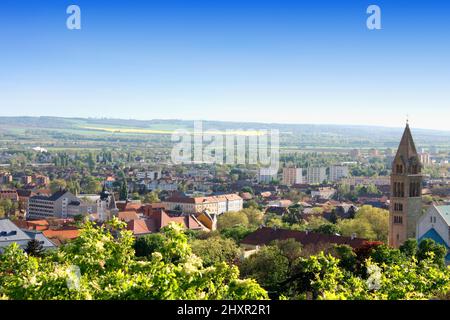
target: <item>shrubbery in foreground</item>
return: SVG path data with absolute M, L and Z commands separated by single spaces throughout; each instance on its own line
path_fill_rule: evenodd
M 124 224 L 115 219 L 104 226 L 96 227 L 90 222 L 86 223 L 79 237 L 70 243 L 39 257 L 28 255 L 15 244 L 8 247 L 0 257 L 0 297 L 4 299 L 172 299 L 267 299 L 267 293 L 253 280 L 239 280 L 239 272 L 237 267 L 221 263 L 208 267 L 204 267 L 201 259 L 194 255 L 180 226 L 173 224 L 162 230 L 163 244 L 149 259 L 141 260 L 136 259 L 133 248 L 134 238 L 131 232 L 124 229 Z

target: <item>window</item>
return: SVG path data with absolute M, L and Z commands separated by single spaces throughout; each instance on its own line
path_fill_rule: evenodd
M 398 211 L 396 212 L 401 211 L 399 212 L 403 211 L 403 204 L 399 203 L 395 203 L 394 206 L 394 211 Z
M 396 170 L 397 174 L 402 174 L 403 172 L 403 166 L 401 165 L 396 165 Z
M 403 222 L 402 216 L 394 216 L 394 223 L 397 224 L 402 224 Z

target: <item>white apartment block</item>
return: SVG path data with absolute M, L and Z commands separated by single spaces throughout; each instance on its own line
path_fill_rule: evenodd
M 260 183 L 264 183 L 268 184 L 269 183 L 272 181 L 277 179 L 277 171 L 272 169 L 273 168 L 260 168 L 258 176 L 258 182 Z
M 341 179 L 349 176 L 349 168 L 346 166 L 340 166 L 336 165 L 334 166 L 330 166 L 330 171 L 329 175 L 330 181 L 335 182 L 340 180 Z
M 326 171 L 326 167 L 308 167 L 307 170 L 307 183 L 310 184 L 320 184 L 324 181 L 328 179 Z
M 303 170 L 302 168 L 290 167 L 286 167 L 288 168 L 283 168 L 282 182 L 283 184 L 288 186 L 296 184 L 302 184 L 303 182 L 303 176 L 302 172 Z

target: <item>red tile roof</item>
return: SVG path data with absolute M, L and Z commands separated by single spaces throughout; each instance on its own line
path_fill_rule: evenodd
M 122 211 L 118 213 L 118 217 L 120 220 L 127 221 L 139 219 L 139 217 L 136 212 L 137 211 Z
M 196 230 L 205 228 L 196 218 L 190 215 L 188 216 L 171 216 L 166 213 L 163 209 L 159 209 L 151 212 L 143 219 L 132 220 L 128 221 L 127 225 L 127 229 L 132 231 L 136 235 L 157 232 L 162 228 L 168 225 L 172 222 L 178 223 L 182 224 L 185 228 L 190 229 Z

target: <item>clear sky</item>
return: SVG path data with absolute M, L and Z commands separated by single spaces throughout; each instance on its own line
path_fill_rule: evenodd
M 0 116 L 39 115 L 149 119 L 192 119 L 294 123 L 325 123 L 403 126 L 408 113 L 412 127 L 450 130 L 450 0 L 340 0 L 289 1 L 285 0 L 70 0 L 0 0 Z M 382 12 L 382 30 L 371 31 L 366 28 L 366 9 L 371 4 L 380 5 Z M 80 5 L 82 15 L 82 30 L 66 29 L 66 8 L 71 4 Z

